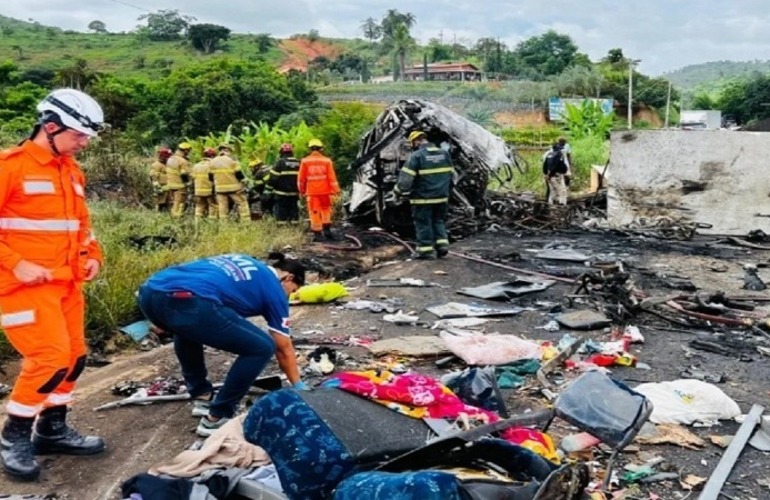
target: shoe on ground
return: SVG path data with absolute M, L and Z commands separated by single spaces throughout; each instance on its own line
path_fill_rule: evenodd
M 431 252 L 427 252 L 425 253 L 417 253 L 413 254 L 413 258 L 419 260 L 434 260 L 435 258 L 434 254 Z
M 231 419 L 223 417 L 216 421 L 211 421 L 207 416 L 202 417 L 198 426 L 196 430 L 197 435 L 203 437 L 209 437 L 215 432 L 227 423 Z
M 32 441 L 36 455 L 43 455 L 56 454 L 82 456 L 92 455 L 102 453 L 105 449 L 105 443 L 102 437 L 82 435 L 71 427 L 67 427 L 62 434 L 55 436 L 45 436 L 37 434 L 33 435 Z
M 40 474 L 40 467 L 35 457 L 34 447 L 28 436 L 26 439 L 19 439 L 14 441 L 10 441 L 3 438 L 0 441 L 0 461 L 5 472 L 13 478 L 19 481 L 26 481 L 28 482 L 37 480 Z
M 193 401 L 193 405 L 191 413 L 193 417 L 201 417 L 208 416 L 211 403 L 211 399 L 197 399 Z
M 445 248 L 440 248 L 436 250 L 437 256 L 440 259 L 444 258 L 448 256 L 449 250 Z

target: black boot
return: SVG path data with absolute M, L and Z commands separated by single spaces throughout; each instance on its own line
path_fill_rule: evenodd
M 5 472 L 20 480 L 33 481 L 37 479 L 40 473 L 40 467 L 35 458 L 31 437 L 34 418 L 26 418 L 9 415 L 2 431 L 0 454 Z
M 36 454 L 42 455 L 47 454 L 90 455 L 102 452 L 105 447 L 103 439 L 96 436 L 83 436 L 66 424 L 67 406 L 55 406 L 42 411 L 39 416 L 35 428 L 35 433 L 32 440 Z
M 312 242 L 322 242 L 326 241 L 326 238 L 321 231 L 313 231 Z
M 327 240 L 331 241 L 335 241 L 335 237 L 331 230 L 331 224 L 324 224 L 323 227 L 323 233 Z

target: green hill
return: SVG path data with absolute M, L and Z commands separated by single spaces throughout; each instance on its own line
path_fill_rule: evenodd
M 281 47 L 281 42 L 277 40 L 266 52 L 260 54 L 257 42 L 259 35 L 233 34 L 223 45 L 223 49 L 207 55 L 195 50 L 186 39 L 167 41 L 153 41 L 137 33 L 85 33 L 59 29 L 0 16 L 0 54 L 13 61 L 22 70 L 34 69 L 55 70 L 71 66 L 76 59 L 86 60 L 90 69 L 101 72 L 115 73 L 126 76 L 158 77 L 171 68 L 181 67 L 192 61 L 201 61 L 224 54 L 247 60 L 263 60 L 279 67 L 289 55 Z
M 669 79 L 678 89 L 687 90 L 699 88 L 706 89 L 716 88 L 726 81 L 737 77 L 748 76 L 755 72 L 770 74 L 770 61 L 757 61 L 718 61 L 686 66 L 675 71 L 664 74 L 663 77 Z

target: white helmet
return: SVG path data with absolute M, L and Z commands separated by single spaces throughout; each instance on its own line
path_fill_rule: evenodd
M 101 107 L 92 97 L 78 90 L 72 89 L 57 89 L 44 98 L 37 106 L 40 123 L 52 121 L 63 126 L 94 137 L 104 129 L 104 115 Z

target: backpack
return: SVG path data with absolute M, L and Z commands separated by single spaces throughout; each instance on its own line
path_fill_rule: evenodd
M 567 165 L 564 157 L 563 152 L 560 148 L 554 148 L 549 152 L 544 161 L 546 174 L 550 176 L 561 174 L 566 174 L 568 171 Z

